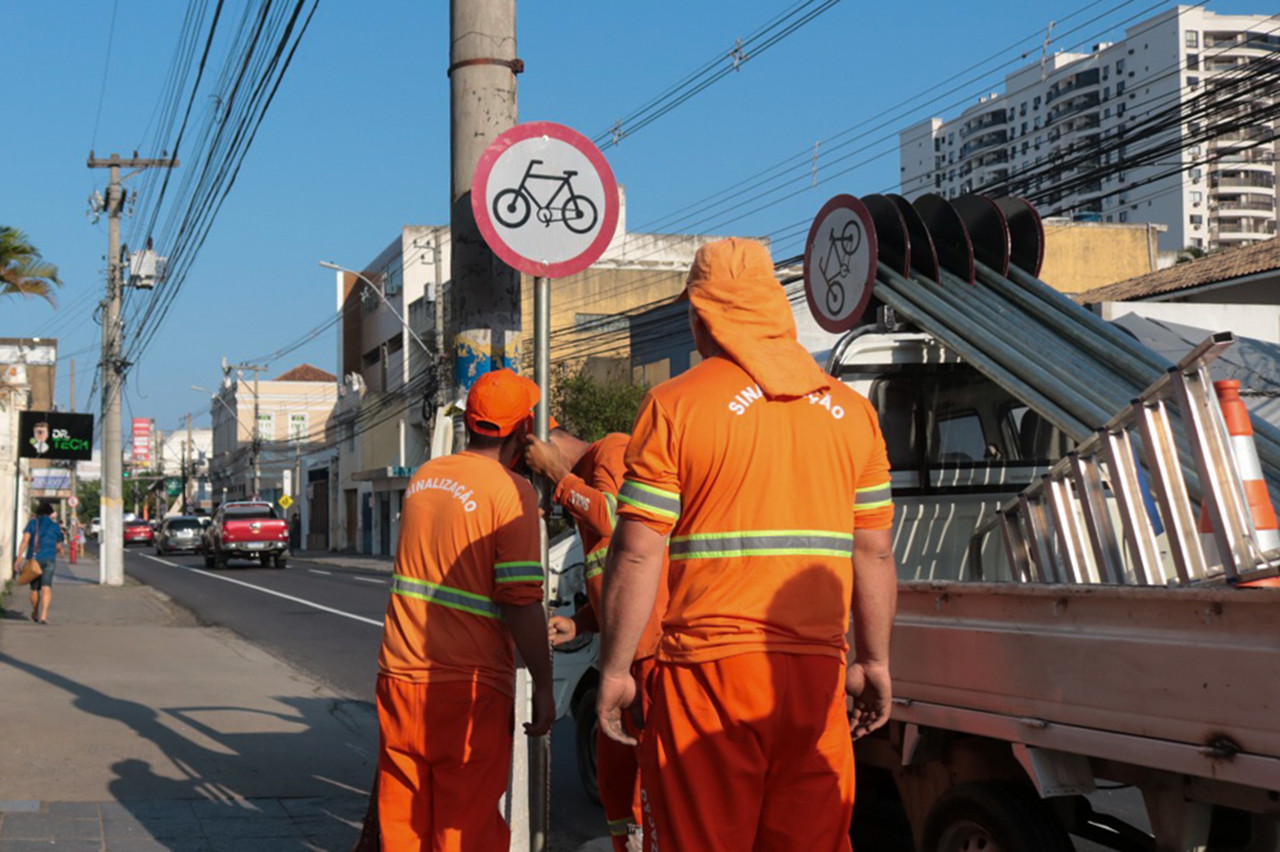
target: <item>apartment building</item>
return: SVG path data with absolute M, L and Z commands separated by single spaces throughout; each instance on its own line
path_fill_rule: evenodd
M 1280 16 L 1214 14 L 1200 7 L 1179 6 L 1128 28 L 1122 41 L 1096 44 L 1089 53 L 1054 52 L 1006 77 L 1004 91 L 991 93 L 950 121 L 933 117 L 900 132 L 901 193 L 909 199 L 928 192 L 954 197 L 971 191 L 1027 196 L 1046 214 L 1063 215 L 1082 221 L 1161 224 L 1160 249 L 1166 252 L 1192 247 L 1206 251 L 1251 245 L 1276 235 L 1277 125 L 1274 106 L 1280 98 Z

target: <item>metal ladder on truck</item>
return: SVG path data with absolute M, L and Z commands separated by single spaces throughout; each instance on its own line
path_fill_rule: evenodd
M 1211 336 L 1153 383 L 1139 397 L 1060 460 L 1037 482 L 1000 508 L 994 521 L 975 532 L 969 559 L 979 559 L 981 540 L 998 526 L 1012 575 L 1023 582 L 1184 586 L 1197 583 L 1246 581 L 1279 574 L 1280 550 L 1262 551 L 1231 441 L 1209 373 L 1209 366 L 1235 339 L 1225 331 Z M 1203 531 L 1187 486 L 1187 474 L 1179 455 L 1174 423 L 1179 423 L 1197 475 L 1202 513 L 1213 532 Z M 1148 509 L 1148 495 L 1154 499 L 1165 542 Z M 1178 417 L 1171 416 L 1171 405 L 1176 405 Z

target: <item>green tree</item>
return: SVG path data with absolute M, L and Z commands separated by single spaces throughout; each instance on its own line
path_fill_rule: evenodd
M 61 285 L 56 266 L 45 261 L 23 232 L 10 226 L 0 226 L 0 295 L 21 295 L 25 297 L 39 296 L 55 307 L 57 303 L 55 289 Z
M 611 432 L 630 433 L 647 387 L 620 380 L 604 380 L 597 378 L 582 368 L 575 373 L 561 370 L 553 387 L 551 403 L 554 415 L 568 431 L 586 441 L 596 441 Z
M 77 511 L 82 523 L 88 523 L 92 518 L 100 516 L 100 480 L 86 480 L 82 479 L 78 482 L 77 493 L 80 503 Z

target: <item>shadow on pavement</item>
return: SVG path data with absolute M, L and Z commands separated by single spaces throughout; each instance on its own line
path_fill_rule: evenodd
M 361 715 L 374 712 L 370 703 L 326 698 L 281 697 L 274 699 L 295 711 L 278 713 L 234 706 L 173 707 L 160 710 L 89 687 L 50 670 L 0 653 L 1 663 L 66 691 L 80 711 L 119 722 L 153 743 L 180 769 L 181 779 L 159 775 L 148 761 L 128 758 L 110 765 L 115 777 L 107 785 L 115 801 L 100 806 L 107 849 L 164 849 L 200 852 L 307 849 L 348 850 L 357 836 L 368 792 L 324 775 L 338 749 L 366 757 L 370 751 L 356 724 Z M 263 794 L 266 790 L 282 787 L 312 789 L 319 794 L 285 799 Z M 263 717 L 277 730 L 260 730 Z M 345 734 L 333 737 L 335 719 Z M 179 732 L 185 726 L 194 736 Z

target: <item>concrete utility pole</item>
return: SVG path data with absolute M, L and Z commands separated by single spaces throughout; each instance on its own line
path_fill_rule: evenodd
M 122 452 L 120 390 L 125 365 L 121 358 L 121 335 L 120 312 L 123 284 L 119 221 L 125 197 L 123 181 L 148 168 L 173 168 L 179 165 L 178 159 L 149 159 L 136 157 L 123 159 L 116 153 L 105 159 L 95 158 L 91 150 L 87 163 L 88 168 L 110 168 L 110 178 L 103 208 L 109 219 L 108 270 L 106 300 L 102 303 L 103 347 L 101 363 L 102 387 L 102 473 L 100 503 L 100 582 L 111 585 L 123 585 L 123 537 Z M 121 168 L 133 170 L 121 177 Z
M 192 436 L 192 413 L 187 413 L 187 431 L 183 457 L 182 472 L 182 514 L 190 514 L 189 497 L 189 485 L 190 473 L 194 460 L 194 450 Z
M 495 368 L 508 367 L 518 370 L 521 333 L 521 295 L 519 274 L 493 255 L 479 232 L 471 209 L 470 184 L 480 157 L 492 140 L 517 123 L 516 74 L 523 70 L 523 62 L 516 57 L 515 0 L 451 0 L 451 46 L 449 74 L 451 81 L 451 317 L 450 327 L 455 357 L 452 399 L 464 394 L 481 374 Z
M 445 339 L 452 339 L 454 351 L 453 388 L 447 399 L 463 396 L 482 373 L 506 366 L 519 371 L 521 328 L 521 277 L 490 250 L 479 231 L 471 209 L 470 186 L 480 156 L 498 135 L 516 125 L 518 119 L 516 75 L 524 69 L 516 54 L 515 0 L 451 0 L 450 60 L 451 102 L 451 279 L 449 325 Z M 512 784 L 505 807 L 512 830 L 511 852 L 541 852 L 546 848 L 549 823 L 549 737 L 541 737 L 523 748 L 518 737 L 513 759 Z M 530 717 L 531 678 L 523 665 L 517 671 L 516 729 Z

